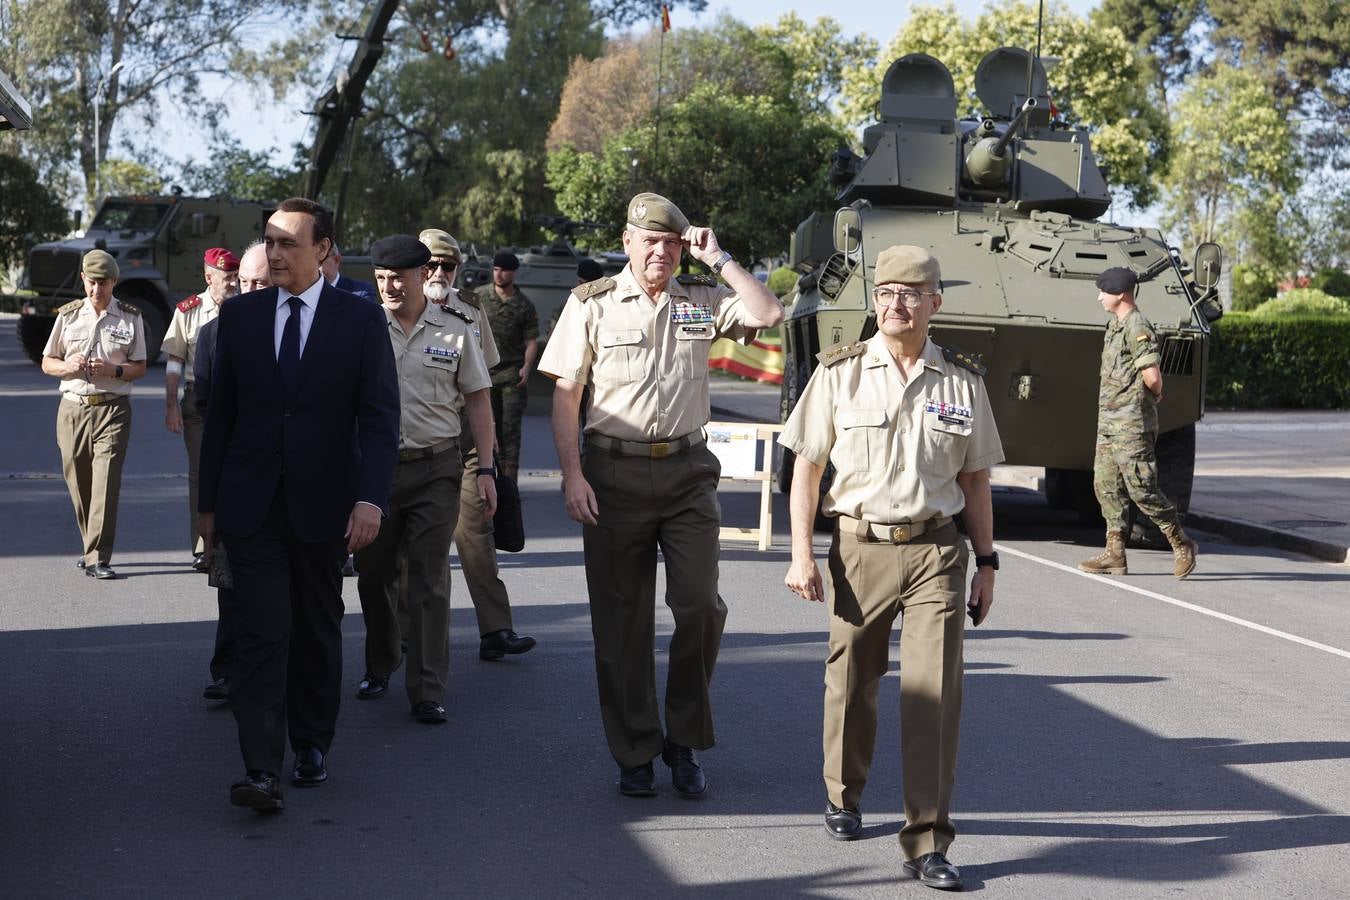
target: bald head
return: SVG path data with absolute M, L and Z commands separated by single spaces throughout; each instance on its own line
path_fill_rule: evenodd
M 258 243 L 248 249 L 241 258 L 239 268 L 240 292 L 246 292 L 263 289 L 271 285 L 270 275 L 265 244 Z

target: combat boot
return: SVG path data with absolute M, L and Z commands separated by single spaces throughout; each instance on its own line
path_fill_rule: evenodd
M 1124 532 L 1119 531 L 1107 531 L 1106 546 L 1104 552 L 1092 558 L 1079 563 L 1078 568 L 1083 571 L 1096 574 L 1127 575 Z
M 1179 524 L 1160 529 L 1171 545 L 1174 553 L 1174 576 L 1179 579 L 1183 579 L 1193 572 L 1195 568 L 1198 548 L 1195 542 L 1188 538 Z

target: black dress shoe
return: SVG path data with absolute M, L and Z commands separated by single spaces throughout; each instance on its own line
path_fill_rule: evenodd
M 653 763 L 649 762 L 629 768 L 621 768 L 621 775 L 619 785 L 619 792 L 625 796 L 640 797 L 648 797 L 655 796 Z
M 284 807 L 279 779 L 274 774 L 250 770 L 244 779 L 231 785 L 230 798 L 232 805 L 250 809 L 260 812 L 281 811 Z
M 76 565 L 77 569 L 86 569 L 86 564 L 85 559 L 82 557 L 77 560 Z
M 203 554 L 195 554 L 191 566 L 194 571 L 200 573 L 208 573 L 210 568 L 206 562 Z
M 938 889 L 960 890 L 962 886 L 959 870 L 949 862 L 942 853 L 932 852 L 920 856 L 918 859 L 905 861 L 901 867 L 906 877 L 919 879 L 926 886 Z
M 214 680 L 206 686 L 202 695 L 204 700 L 213 701 L 224 701 L 228 700 L 229 678 L 222 677 Z
M 367 673 L 358 685 L 357 697 L 364 700 L 381 698 L 388 690 L 388 679 Z
M 693 748 L 668 742 L 662 753 L 662 760 L 671 768 L 672 784 L 679 794 L 689 797 L 701 795 L 706 789 L 706 780 Z
M 447 720 L 447 714 L 445 708 L 440 704 L 434 701 L 421 701 L 412 705 L 411 714 L 421 724 L 445 724 Z
M 505 655 L 514 655 L 526 653 L 536 645 L 536 641 L 533 637 L 517 635 L 513 630 L 503 629 L 482 636 L 480 640 L 480 660 L 489 661 L 500 659 Z
M 92 577 L 101 580 L 109 580 L 118 578 L 115 572 L 108 564 L 98 563 L 92 566 L 86 566 L 84 570 L 86 576 Z
M 328 775 L 326 768 L 324 755 L 317 747 L 309 746 L 296 751 L 295 762 L 291 777 L 291 783 L 298 787 L 311 787 L 323 784 L 327 779 Z
M 848 808 L 840 808 L 827 801 L 827 810 L 825 816 L 825 829 L 831 838 L 842 841 L 849 841 L 857 839 L 862 834 L 862 818 L 859 810 Z

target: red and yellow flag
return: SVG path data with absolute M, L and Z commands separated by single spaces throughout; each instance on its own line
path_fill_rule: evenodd
M 662 4 L 661 12 L 662 18 L 662 31 L 663 33 L 671 31 L 671 24 L 668 4 Z
M 778 328 L 760 330 L 753 341 L 747 346 L 726 338 L 718 339 L 710 349 L 709 366 L 746 378 L 769 383 L 782 384 L 784 366 L 781 333 Z

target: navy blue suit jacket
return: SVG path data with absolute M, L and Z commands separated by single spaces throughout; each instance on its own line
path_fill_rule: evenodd
M 372 302 L 380 303 L 375 287 L 371 284 L 361 280 L 354 279 L 340 273 L 334 286 L 340 290 L 349 292 Z
M 387 513 L 399 438 L 399 394 L 386 317 L 381 307 L 324 283 L 303 351 L 295 388 L 287 395 L 275 351 L 274 328 L 278 290 L 275 286 L 238 296 L 220 308 L 201 458 L 199 512 L 214 512 L 217 531 L 238 536 L 251 536 L 262 527 L 282 483 L 292 532 L 302 541 L 313 542 L 341 539 L 356 501 L 369 502 Z

